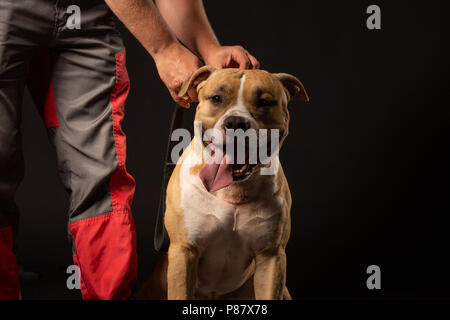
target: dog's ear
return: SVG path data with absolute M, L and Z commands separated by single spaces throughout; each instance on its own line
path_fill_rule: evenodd
M 309 102 L 309 98 L 303 85 L 300 80 L 296 77 L 292 75 L 284 73 L 277 73 L 272 75 L 279 80 L 282 84 L 286 90 L 288 94 L 288 100 L 292 100 L 297 99 L 305 102 Z
M 190 78 L 185 82 L 183 84 L 178 94 L 179 97 L 185 100 L 192 102 L 198 102 L 197 92 L 197 88 L 199 84 L 207 79 L 213 72 L 217 70 L 217 68 L 213 66 L 207 65 L 200 68 L 194 72 Z

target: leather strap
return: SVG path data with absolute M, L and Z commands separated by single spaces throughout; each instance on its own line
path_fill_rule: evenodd
M 172 163 L 170 155 L 173 148 L 176 145 L 177 141 L 172 141 L 171 138 L 173 131 L 183 126 L 184 109 L 176 104 L 175 105 L 170 126 L 168 141 L 166 151 L 161 188 L 159 204 L 154 236 L 154 246 L 157 251 L 168 251 L 170 241 L 164 223 L 164 219 L 166 207 L 165 198 L 166 200 L 166 191 L 169 180 L 176 164 Z

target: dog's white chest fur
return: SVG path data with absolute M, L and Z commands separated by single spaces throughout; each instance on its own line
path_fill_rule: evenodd
M 256 252 L 265 248 L 270 244 L 276 231 L 278 218 L 284 200 L 279 196 L 273 194 L 276 189 L 276 176 L 273 176 L 273 183 L 272 190 L 267 190 L 268 196 L 262 201 L 256 203 L 233 205 L 206 191 L 198 176 L 189 171 L 198 156 L 194 152 L 190 151 L 182 163 L 180 173 L 180 206 L 183 211 L 188 235 L 188 241 L 198 249 L 200 254 L 198 269 L 198 277 L 197 290 L 205 294 L 215 293 L 224 294 L 239 288 L 254 272 L 254 257 Z

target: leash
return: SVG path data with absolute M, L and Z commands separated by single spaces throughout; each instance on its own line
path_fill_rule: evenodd
M 175 105 L 170 125 L 164 165 L 159 203 L 155 228 L 154 239 L 154 246 L 156 250 L 164 252 L 168 251 L 170 241 L 164 223 L 164 219 L 166 207 L 166 191 L 169 180 L 176 165 L 171 160 L 171 151 L 178 141 L 172 141 L 171 138 L 173 131 L 183 126 L 184 109 L 176 104 Z

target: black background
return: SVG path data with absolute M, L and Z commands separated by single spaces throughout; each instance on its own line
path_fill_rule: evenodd
M 449 16 L 441 1 L 415 2 L 411 1 L 204 1 L 213 28 L 223 44 L 242 44 L 261 61 L 263 70 L 292 73 L 302 80 L 311 98 L 311 103 L 292 103 L 290 135 L 281 152 L 281 157 L 293 197 L 291 238 L 287 250 L 288 263 L 287 284 L 294 299 L 325 298 L 427 298 L 450 297 L 450 265 L 447 258 L 449 243 L 449 153 L 448 142 L 449 102 L 448 34 L 445 30 Z M 67 290 L 65 269 L 72 263 L 66 232 L 67 196 L 57 178 L 54 152 L 47 141 L 45 129 L 27 93 L 25 100 L 23 124 L 26 176 L 17 196 L 22 214 L 18 240 L 20 260 L 27 270 L 40 272 L 43 276 L 40 281 L 23 281 L 24 299 L 57 299 L 80 298 L 79 292 Z M 127 112 L 124 128 L 128 137 L 128 170 L 138 181 L 133 209 L 137 228 L 140 284 L 149 275 L 159 256 L 153 249 L 153 234 L 168 127 L 173 105 L 169 95 L 159 78 L 151 58 L 125 28 L 121 28 L 127 50 L 127 65 L 132 85 L 127 104 Z M 379 4 L 382 12 L 382 30 L 369 31 L 366 27 L 366 8 L 371 4 Z M 366 287 L 366 268 L 372 264 L 380 265 L 382 290 L 369 291 Z

